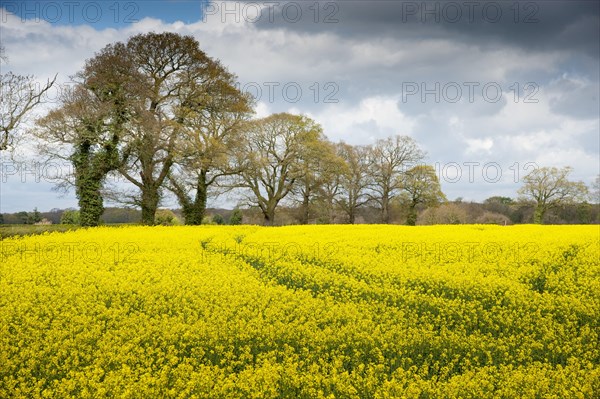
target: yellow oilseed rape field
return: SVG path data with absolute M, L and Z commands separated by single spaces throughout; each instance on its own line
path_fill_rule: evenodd
M 417 227 L 363 226 L 306 226 L 267 228 L 254 226 L 146 227 L 107 227 L 0 240 L 0 397 L 5 398 L 430 398 L 594 398 L 600 391 L 600 230 L 598 226 L 443 226 Z

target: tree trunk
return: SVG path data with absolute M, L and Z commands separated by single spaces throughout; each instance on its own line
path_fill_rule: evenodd
M 351 224 L 355 224 L 355 208 L 351 206 L 349 209 L 348 216 L 349 214 L 349 223 Z
M 416 205 L 417 204 L 411 204 L 409 207 L 409 209 L 407 217 L 407 225 L 414 226 L 416 225 L 417 218 Z
M 159 194 L 157 189 L 153 187 L 145 187 L 142 191 L 141 199 L 142 217 L 142 224 L 147 225 L 155 225 L 155 217 L 156 211 L 158 207 L 159 198 Z
M 201 225 L 206 212 L 207 196 L 208 185 L 206 181 L 207 175 L 207 171 L 201 171 L 196 180 L 196 194 L 193 202 L 184 186 L 171 179 L 172 185 L 171 189 L 177 197 L 180 204 L 186 225 Z
M 352 191 L 350 191 L 348 199 L 348 203 L 347 212 L 349 219 L 349 223 L 351 224 L 355 224 L 356 210 L 357 209 L 356 202 L 356 198 L 357 198 Z
M 103 150 L 96 153 L 92 153 L 92 144 L 88 140 L 81 143 L 72 158 L 75 171 L 76 196 L 77 196 L 80 209 L 80 225 L 89 227 L 98 226 L 100 223 L 100 219 L 104 211 L 103 202 L 101 191 L 104 179 L 109 172 L 116 169 L 118 161 L 117 147 L 118 139 L 118 134 L 113 134 L 111 140 L 103 145 Z
M 542 205 L 538 205 L 535 210 L 534 212 L 534 216 L 533 220 L 534 224 L 543 224 L 543 220 L 546 212 L 546 208 Z
M 198 223 L 196 224 L 202 224 L 206 212 L 207 196 L 206 172 L 201 172 L 198 178 L 197 185 L 197 189 L 195 201 L 194 205 L 195 209 L 195 215 L 197 219 Z
M 186 199 L 179 198 L 179 203 L 181 207 L 185 225 L 193 225 L 192 221 L 194 218 L 194 208 L 192 204 Z
M 197 218 L 195 215 L 195 208 L 186 191 L 177 181 L 171 180 L 172 185 L 171 190 L 176 196 L 178 200 L 180 206 L 182 210 L 182 214 L 184 218 L 184 224 L 189 225 L 200 224 L 200 222 L 196 222 Z
M 188 210 L 185 216 L 185 225 L 201 225 L 203 221 L 206 212 L 207 194 L 207 186 L 206 181 L 207 171 L 201 171 L 197 178 L 196 185 L 196 195 L 193 203 L 188 202 Z M 182 195 L 186 196 L 188 194 L 182 193 Z
M 306 225 L 309 221 L 309 196 L 307 193 L 303 193 L 303 199 L 301 207 L 301 213 L 300 224 Z
M 333 224 L 335 223 L 336 215 L 335 210 L 335 206 L 332 201 L 329 205 L 329 211 L 328 209 L 329 217 L 329 224 Z
M 274 225 L 275 217 L 275 208 L 273 207 L 268 207 L 267 209 L 263 211 L 264 219 L 264 225 L 267 226 L 272 226 Z
M 80 225 L 88 227 L 98 226 L 104 210 L 103 205 L 103 199 L 100 192 L 102 181 L 103 173 L 97 169 L 101 169 L 103 166 L 95 166 L 93 159 L 94 155 L 91 152 L 91 144 L 88 142 L 84 142 L 79 145 L 76 153 L 72 157 L 75 173 L 76 196 L 77 196 L 80 209 Z
M 98 226 L 100 222 L 100 219 L 104 211 L 103 204 L 103 199 L 100 192 L 100 183 L 89 178 L 85 179 L 79 178 L 83 180 L 79 182 L 77 190 L 78 202 L 80 209 L 80 225 L 89 227 Z
M 390 220 L 389 213 L 389 198 L 385 195 L 382 199 L 382 209 L 381 220 L 383 224 L 389 224 L 389 218 Z

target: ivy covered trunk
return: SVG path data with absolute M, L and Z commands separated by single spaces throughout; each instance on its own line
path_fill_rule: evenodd
M 93 178 L 83 177 L 80 180 L 77 186 L 80 211 L 80 224 L 83 226 L 98 226 L 100 222 L 100 219 L 104 211 L 103 200 L 100 190 L 102 185 L 100 181 Z
M 206 209 L 207 197 L 207 189 L 206 178 L 207 174 L 205 171 L 201 171 L 198 176 L 197 180 L 196 189 L 196 194 L 194 203 L 192 216 L 189 224 L 186 218 L 186 224 L 201 225 L 204 218 Z
M 104 210 L 103 205 L 103 199 L 100 192 L 101 183 L 97 178 L 92 160 L 94 156 L 91 152 L 91 144 L 87 141 L 83 141 L 76 150 L 72 157 L 75 174 L 75 180 L 76 194 L 80 210 L 80 224 L 83 226 L 98 226 L 100 218 Z
M 207 184 L 207 173 L 209 172 L 203 170 L 198 174 L 196 182 L 196 193 L 193 201 L 183 187 L 175 182 L 173 182 L 173 191 L 176 195 L 178 199 L 186 225 L 201 225 L 206 212 L 207 196 L 208 185 Z
M 87 227 L 98 226 L 100 223 L 100 219 L 104 211 L 103 203 L 103 199 L 101 191 L 105 176 L 112 170 L 116 169 L 117 155 L 117 150 L 116 146 L 118 139 L 118 135 L 113 135 L 111 141 L 105 144 L 102 150 L 95 152 L 92 151 L 92 143 L 88 140 L 84 140 L 79 144 L 71 158 L 74 166 L 76 194 L 80 210 L 80 224 Z

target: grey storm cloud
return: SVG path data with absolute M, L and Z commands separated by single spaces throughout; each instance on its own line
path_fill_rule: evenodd
M 565 49 L 584 52 L 593 58 L 599 55 L 598 35 L 600 28 L 600 2 L 596 1 L 405 1 L 357 1 L 344 1 L 323 1 L 317 2 L 287 1 L 268 3 L 267 9 L 262 12 L 256 23 L 260 29 L 287 29 L 300 32 L 331 32 L 347 38 L 351 37 L 365 39 L 387 35 L 404 39 L 447 38 L 449 34 L 464 42 L 483 46 L 512 45 L 528 50 L 550 50 Z M 245 17 L 252 18 L 247 11 Z
M 213 2 L 211 18 L 232 19 L 231 11 L 237 8 L 237 17 L 250 23 L 258 32 L 287 32 L 311 41 L 315 46 L 281 46 L 281 53 L 305 62 L 294 70 L 294 79 L 306 90 L 314 81 L 333 82 L 338 86 L 336 96 L 349 106 L 357 104 L 364 96 L 404 94 L 417 83 L 419 91 L 410 95 L 410 101 L 398 102 L 402 112 L 417 116 L 440 108 L 455 107 L 449 99 L 454 92 L 452 85 L 456 82 L 462 91 L 457 102 L 467 112 L 482 112 L 486 114 L 497 112 L 506 101 L 486 101 L 485 94 L 495 94 L 489 84 L 501 86 L 503 96 L 527 96 L 525 84 L 534 83 L 538 89 L 551 82 L 562 69 L 572 69 L 592 82 L 589 92 L 597 86 L 600 18 L 600 1 L 370 1 L 279 1 Z M 588 94 L 564 96 L 552 100 L 557 111 L 580 116 L 594 116 L 594 101 Z M 315 112 L 322 104 L 304 96 L 298 105 Z M 477 84 L 474 101 L 463 101 L 469 94 L 469 88 L 463 85 L 471 82 Z M 437 94 L 421 97 L 425 91 L 433 89 Z M 260 14 L 256 14 L 256 5 L 263 7 Z M 275 79 L 285 83 L 285 79 L 274 74 Z M 493 91 L 481 93 L 486 88 Z

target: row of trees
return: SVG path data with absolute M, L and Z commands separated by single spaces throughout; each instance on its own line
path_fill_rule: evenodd
M 237 190 L 243 204 L 259 207 L 266 225 L 274 224 L 277 207 L 285 200 L 300 210 L 299 223 L 309 223 L 317 210 L 332 222 L 341 211 L 346 222 L 354 223 L 359 209 L 367 205 L 378 209 L 382 223 L 390 222 L 390 204 L 401 201 L 407 209 L 406 224 L 416 224 L 418 208 L 436 205 L 445 200 L 434 168 L 423 164 L 425 155 L 414 140 L 403 135 L 380 140 L 368 147 L 329 142 L 318 123 L 305 116 L 282 113 L 253 120 L 253 98 L 236 88 L 236 78 L 217 61 L 207 56 L 194 38 L 171 33 L 148 33 L 131 37 L 127 42 L 110 44 L 86 62 L 82 70 L 72 78 L 77 84 L 68 91 L 63 91 L 60 106 L 38 120 L 34 131 L 42 155 L 72 162 L 74 174 L 61 184 L 65 188 L 74 187 L 79 203 L 81 225 L 96 226 L 104 210 L 104 199 L 141 207 L 143 224 L 154 224 L 158 207 L 167 189 L 177 197 L 186 224 L 200 224 L 204 221 L 208 196 Z M 548 209 L 583 198 L 587 190 L 583 183 L 568 181 L 569 169 L 541 168 L 527 176 L 521 194 L 536 201 L 535 222 L 541 222 Z M 9 133 L 30 109 L 40 103 L 42 94 L 55 82 L 51 81 L 38 94 L 31 90 L 17 91 L 11 103 L 20 104 L 2 112 L 3 150 L 9 141 Z M 106 184 L 110 175 L 122 175 L 135 189 L 127 191 L 116 185 Z
M 33 224 L 38 223 L 42 221 L 42 215 L 36 207 L 32 212 L 22 211 L 18 212 L 13 215 L 16 223 L 21 224 Z M 0 224 L 5 223 L 4 216 L 3 214 L 0 214 Z
M 418 207 L 417 225 L 447 224 L 496 224 L 503 225 L 532 223 L 536 206 L 532 201 L 523 201 L 506 197 L 493 196 L 480 203 L 465 201 L 459 198 L 446 202 L 434 207 Z M 563 205 L 548 211 L 544 218 L 544 223 L 559 224 L 600 224 L 600 203 L 581 202 Z M 247 208 L 223 209 L 207 208 L 202 224 L 263 224 L 264 217 L 258 207 Z M 101 219 L 101 224 L 139 224 L 141 220 L 141 210 L 133 208 L 123 208 L 107 207 Z M 64 210 L 55 208 L 49 211 L 39 212 L 41 224 L 78 224 L 79 211 L 71 209 Z M 21 212 L 0 214 L 0 224 L 27 224 L 36 223 L 35 212 Z M 277 211 L 277 224 L 298 224 L 301 218 L 300 209 L 283 204 Z M 181 209 L 159 209 L 156 214 L 155 224 L 184 224 Z M 409 213 L 408 205 L 397 200 L 392 202 L 390 209 L 390 224 L 405 224 Z M 380 210 L 368 205 L 359 208 L 355 223 L 378 223 L 380 219 Z M 332 222 L 327 211 L 315 206 L 311 214 L 315 216 L 310 223 L 325 224 Z M 333 223 L 344 223 L 349 219 L 339 208 L 334 214 Z M 69 214 L 77 214 L 77 223 L 69 222 Z
M 403 192 L 413 212 L 408 222 L 414 224 L 419 203 L 435 203 L 445 200 L 433 168 L 421 164 L 424 154 L 410 137 L 399 136 L 378 141 L 375 145 L 360 147 L 328 141 L 319 125 L 308 117 L 283 113 L 253 120 L 253 98 L 237 90 L 235 77 L 218 62 L 207 56 L 192 37 L 168 33 L 150 33 L 132 37 L 125 43 L 110 44 L 94 56 L 74 78 L 77 83 L 72 90 L 64 93 L 60 106 L 38 121 L 35 132 L 42 154 L 71 161 L 75 175 L 65 185 L 73 185 L 79 201 L 81 225 L 92 226 L 99 224 L 105 198 L 141 207 L 143 224 L 154 224 L 157 209 L 167 189 L 178 198 L 186 224 L 200 224 L 204 218 L 208 196 L 235 190 L 242 195 L 242 203 L 260 207 L 266 225 L 274 224 L 276 208 L 285 200 L 296 202 L 302 211 L 301 223 L 309 223 L 314 204 L 329 210 L 344 209 L 350 224 L 354 222 L 357 208 L 368 202 L 376 203 L 381 211 L 381 222 L 389 222 L 389 203 Z M 120 174 L 136 189 L 128 192 L 104 185 L 110 174 Z

